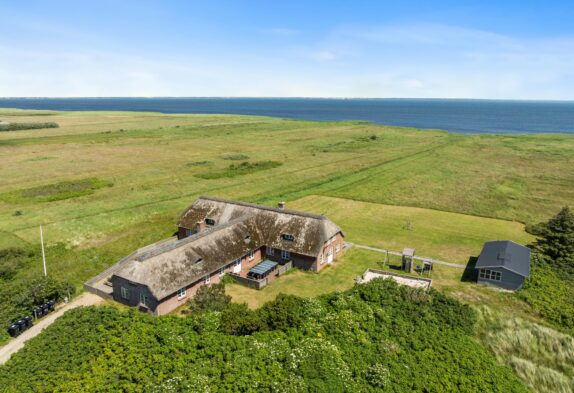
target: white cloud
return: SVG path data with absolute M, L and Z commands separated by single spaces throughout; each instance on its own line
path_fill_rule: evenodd
M 191 51 L 159 56 L 145 55 L 136 56 L 110 51 L 57 49 L 35 49 L 30 46 L 13 45 L 0 47 L 0 96 L 297 96 L 320 97 L 408 97 L 552 99 L 574 99 L 574 40 L 567 37 L 540 40 L 512 37 L 478 30 L 436 25 L 378 27 L 333 29 L 315 42 L 306 41 L 294 47 L 258 47 L 257 52 L 246 49 L 241 53 L 217 49 L 208 55 L 198 56 Z M 276 34 L 289 34 L 279 29 Z

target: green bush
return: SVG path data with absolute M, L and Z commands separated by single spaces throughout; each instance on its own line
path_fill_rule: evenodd
M 0 200 L 11 203 L 42 202 L 48 202 L 78 197 L 92 194 L 97 190 L 101 188 L 114 186 L 112 182 L 96 178 L 88 178 L 72 181 L 67 181 L 56 183 L 20 190 L 0 194 Z
M 222 311 L 228 306 L 231 301 L 231 297 L 225 293 L 225 287 L 223 283 L 218 283 L 216 284 L 203 286 L 199 288 L 193 298 L 189 302 L 189 308 L 191 312 L 212 311 Z
M 25 130 L 40 129 L 53 128 L 57 128 L 60 126 L 54 122 L 35 122 L 33 123 L 18 123 L 0 124 L 0 131 L 12 131 Z
M 428 293 L 399 286 L 391 280 L 375 280 L 342 293 L 335 293 L 315 299 L 304 299 L 293 296 L 283 296 L 254 312 L 243 305 L 229 304 L 222 312 L 206 311 L 192 314 L 184 318 L 173 316 L 155 317 L 130 309 L 126 311 L 112 307 L 89 307 L 70 310 L 9 360 L 0 370 L 0 386 L 7 392 L 174 392 L 178 391 L 247 392 L 492 392 L 527 392 L 510 368 L 503 366 L 467 332 L 467 326 L 473 322 L 472 311 L 434 292 Z
M 200 178 L 207 179 L 211 179 L 228 178 L 238 176 L 245 175 L 256 172 L 275 168 L 281 166 L 283 163 L 276 161 L 259 161 L 257 162 L 243 162 L 239 164 L 232 164 L 228 166 L 225 170 L 213 172 L 203 173 L 196 174 L 195 176 Z

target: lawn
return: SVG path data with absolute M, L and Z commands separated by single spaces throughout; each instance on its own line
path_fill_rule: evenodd
M 290 203 L 288 207 L 326 215 L 337 223 L 345 233 L 347 242 L 400 251 L 405 247 L 413 247 L 418 255 L 466 265 L 470 257 L 479 255 L 483 242 L 494 239 L 509 239 L 526 244 L 532 240 L 532 236 L 525 232 L 523 224 L 515 222 L 426 209 L 384 205 L 322 196 L 308 196 Z M 390 260 L 385 262 L 386 254 L 351 247 L 336 263 L 317 274 L 295 270 L 287 276 L 282 276 L 260 291 L 233 284 L 228 287 L 228 292 L 236 302 L 246 302 L 251 307 L 257 307 L 281 293 L 296 294 L 302 296 L 313 297 L 333 291 L 342 291 L 352 286 L 356 277 L 362 275 L 369 267 L 397 272 L 400 264 L 400 257 L 389 255 Z M 463 301 L 473 304 L 491 304 L 498 310 L 511 305 L 518 315 L 528 314 L 526 306 L 509 294 L 471 283 L 461 281 L 464 269 L 435 264 L 432 276 L 434 288 L 449 293 Z
M 179 213 L 198 196 L 204 194 L 273 205 L 285 199 L 290 207 L 327 214 L 344 229 L 350 241 L 399 250 L 406 246 L 414 247 L 418 254 L 459 262 L 478 252 L 483 241 L 495 238 L 510 238 L 524 243 L 528 241 L 519 222 L 533 223 L 546 218 L 574 200 L 574 172 L 574 137 L 570 135 L 509 136 L 503 135 L 462 135 L 353 122 L 312 122 L 248 116 L 101 112 L 68 112 L 0 110 L 2 118 L 10 122 L 58 122 L 60 128 L 6 132 L 0 133 L 0 196 L 0 246 L 25 245 L 39 250 L 39 225 L 43 224 L 45 241 L 50 247 L 62 242 L 55 251 L 47 250 L 52 274 L 71 279 L 78 285 L 91 275 L 138 247 L 173 234 Z M 236 176 L 204 179 L 197 175 L 228 172 L 231 165 L 249 168 Z M 476 215 L 510 219 L 517 222 L 481 219 Z M 35 264 L 21 276 L 39 274 Z M 87 179 L 97 179 L 98 186 L 83 187 Z M 282 165 L 257 165 L 262 162 L 278 162 Z
M 525 232 L 523 223 L 441 211 L 437 210 L 369 203 L 352 200 L 312 195 L 290 203 L 288 207 L 326 215 L 343 229 L 347 241 L 370 246 L 399 251 L 406 247 L 414 248 L 417 255 L 435 258 L 457 263 L 466 263 L 470 257 L 478 255 L 485 241 L 501 239 L 513 240 L 526 245 L 533 240 L 532 236 Z

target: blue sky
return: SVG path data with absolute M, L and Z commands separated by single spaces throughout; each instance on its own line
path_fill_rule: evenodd
M 169 1 L 124 0 L 74 1 L 0 1 L 0 97 L 47 96 L 232 96 L 469 98 L 574 100 L 574 5 L 573 1 L 379 1 Z

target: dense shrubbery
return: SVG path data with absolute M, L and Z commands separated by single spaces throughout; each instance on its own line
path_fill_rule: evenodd
M 25 130 L 38 129 L 53 128 L 57 128 L 60 126 L 54 122 L 35 122 L 33 123 L 16 123 L 0 124 L 0 131 L 12 131 Z
M 564 207 L 556 216 L 545 222 L 530 227 L 528 230 L 540 237 L 532 246 L 534 251 L 532 261 L 533 266 L 531 276 L 526 282 L 523 290 L 519 292 L 519 296 L 532 306 L 544 318 L 556 326 L 569 333 L 574 335 L 574 216 L 568 207 Z
M 223 283 L 218 283 L 212 285 L 200 287 L 189 303 L 189 309 L 193 312 L 199 312 L 208 310 L 215 311 L 222 311 L 228 306 L 231 301 L 231 297 L 225 293 L 225 287 Z
M 0 369 L 0 385 L 8 392 L 34 391 L 39 392 L 169 392 L 382 392 L 522 392 L 526 390 L 508 368 L 499 365 L 493 356 L 468 335 L 475 321 L 475 314 L 471 309 L 436 292 L 426 293 L 406 287 L 400 287 L 392 281 L 375 280 L 342 293 L 335 293 L 316 299 L 305 299 L 284 295 L 253 312 L 243 305 L 229 304 L 222 312 L 204 311 L 186 317 L 152 317 L 133 310 L 123 311 L 109 307 L 74 309 L 58 320 L 41 335 L 34 339 Z
M 283 164 L 280 162 L 267 160 L 269 161 L 246 162 L 248 161 L 243 162 L 239 164 L 231 164 L 224 170 L 205 173 L 201 173 L 194 175 L 198 177 L 205 179 L 212 179 L 227 178 L 244 175 L 264 170 L 271 169 L 281 166 Z
M 37 257 L 33 251 L 19 248 L 8 248 L 0 251 L 0 341 L 7 337 L 5 330 L 13 321 L 27 315 L 31 315 L 31 311 L 34 307 L 42 304 L 49 300 L 60 300 L 65 296 L 70 296 L 75 292 L 75 288 L 66 282 L 49 277 L 38 276 L 34 278 L 15 279 L 19 271 L 24 269 Z
M 96 178 L 87 178 L 73 181 L 66 181 L 9 192 L 0 194 L 0 200 L 13 203 L 48 202 L 79 197 L 92 194 L 98 189 L 106 187 L 112 187 L 113 183 L 109 181 Z
M 547 264 L 560 273 L 560 275 L 567 274 L 572 281 L 574 281 L 574 215 L 568 207 L 564 207 L 557 215 L 546 222 L 540 223 L 528 229 L 540 238 L 532 245 L 538 254 L 539 259 Z
M 519 296 L 534 308 L 542 317 L 555 326 L 573 335 L 574 335 L 574 285 L 572 281 L 563 279 L 552 269 L 545 265 L 536 265 L 532 267 L 531 277 L 526 280 L 523 290 L 519 291 Z

